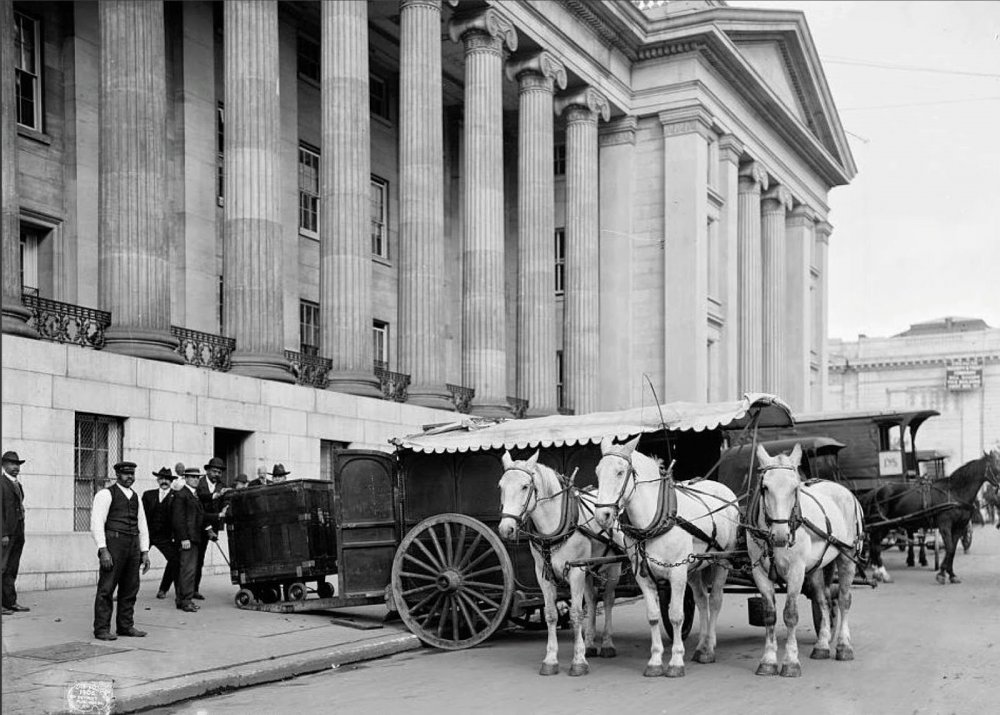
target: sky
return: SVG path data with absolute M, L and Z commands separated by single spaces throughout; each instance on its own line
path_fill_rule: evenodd
M 912 323 L 950 316 L 983 318 L 991 327 L 1000 327 L 1000 1 L 970 1 L 729 0 L 729 6 L 803 10 L 859 172 L 849 185 L 831 190 L 829 219 L 834 227 L 829 250 L 829 337 L 853 340 L 860 334 L 886 337 L 904 331 Z

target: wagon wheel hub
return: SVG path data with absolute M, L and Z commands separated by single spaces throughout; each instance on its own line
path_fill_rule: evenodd
M 456 591 L 461 587 L 463 580 L 462 576 L 458 571 L 449 568 L 442 572 L 436 579 L 436 584 L 440 591 L 448 593 L 452 593 Z

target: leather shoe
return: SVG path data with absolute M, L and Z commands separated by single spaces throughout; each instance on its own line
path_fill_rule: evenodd
M 181 611 L 190 612 L 197 612 L 199 609 L 199 607 L 193 604 L 188 604 L 179 607 Z
M 206 598 L 199 592 L 195 592 L 192 596 L 193 599 L 198 600 L 203 600 Z
M 2 615 L 10 615 L 14 613 L 15 612 L 5 607 L 3 607 L 2 610 Z
M 166 595 L 167 594 L 163 591 L 158 591 L 156 595 L 157 600 L 158 599 L 165 599 Z
M 100 640 L 111 641 L 117 640 L 117 636 L 107 631 L 102 631 L 100 632 L 96 632 L 94 635 L 95 638 Z
M 25 607 L 18 604 L 14 604 L 8 607 L 10 611 L 19 612 L 28 612 L 31 610 L 29 607 Z
M 117 634 L 118 636 L 127 637 L 145 637 L 147 634 L 147 632 L 132 627 L 127 629 L 118 629 Z

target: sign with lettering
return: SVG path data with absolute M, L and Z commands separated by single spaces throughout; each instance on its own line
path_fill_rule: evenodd
M 879 452 L 879 472 L 880 476 L 897 476 L 903 474 L 903 465 L 901 452 L 897 451 L 887 451 Z
M 982 388 L 982 368 L 969 366 L 968 367 L 958 366 L 948 367 L 946 373 L 946 386 L 949 391 L 968 391 Z

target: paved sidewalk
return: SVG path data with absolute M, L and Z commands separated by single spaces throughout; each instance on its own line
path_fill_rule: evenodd
M 206 575 L 202 585 L 201 611 L 190 614 L 176 609 L 170 592 L 165 600 L 155 599 L 156 581 L 144 577 L 136 606 L 135 625 L 149 634 L 144 638 L 122 638 L 107 643 L 92 637 L 94 587 L 21 593 L 19 601 L 32 612 L 2 617 L 2 710 L 4 714 L 132 712 L 224 690 L 268 682 L 419 648 L 421 643 L 399 623 L 383 624 L 384 604 L 329 612 L 281 614 L 237 610 L 232 600 L 236 590 L 226 575 Z M 344 615 L 364 629 L 335 624 L 330 619 Z M 114 696 L 110 706 L 100 707 L 109 692 Z

